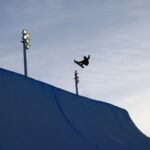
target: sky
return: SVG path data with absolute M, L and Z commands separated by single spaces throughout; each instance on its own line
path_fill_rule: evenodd
M 0 57 L 0 67 L 6 69 L 23 74 L 24 73 L 23 64 L 23 53 L 21 40 L 22 36 L 22 30 L 27 29 L 30 34 L 31 43 L 31 48 L 27 50 L 28 66 L 28 73 L 30 77 L 47 83 L 74 93 L 75 92 L 74 81 L 74 71 L 77 70 L 79 74 L 79 94 L 90 98 L 110 103 L 126 109 L 129 113 L 132 119 L 136 125 L 145 135 L 150 136 L 150 65 L 150 1 L 148 0 L 90 0 L 25 0 L 0 0 Z M 73 62 L 74 59 L 78 60 L 82 60 L 83 56 L 91 54 L 90 65 L 82 69 Z

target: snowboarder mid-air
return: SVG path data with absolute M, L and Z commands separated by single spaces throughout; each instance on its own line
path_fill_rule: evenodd
M 73 61 L 81 67 L 84 68 L 84 64 L 86 67 L 89 63 L 90 55 L 87 56 L 89 57 L 84 56 L 83 58 L 85 58 L 81 61 L 77 61 L 75 60 Z

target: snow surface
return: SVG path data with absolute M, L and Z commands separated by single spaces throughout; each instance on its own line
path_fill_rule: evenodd
M 90 99 L 85 97 L 79 96 L 47 84 L 24 76 L 19 74 L 2 69 L 0 69 L 0 150 L 150 150 L 150 139 L 140 132 L 131 120 L 127 111 L 123 109 L 110 104 Z

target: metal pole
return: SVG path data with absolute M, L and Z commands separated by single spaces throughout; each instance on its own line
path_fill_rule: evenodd
M 24 29 L 22 32 L 22 41 L 21 41 L 23 45 L 23 50 L 24 64 L 24 74 L 27 78 L 28 75 L 27 68 L 27 57 L 26 50 L 30 48 L 30 43 L 29 45 L 30 39 L 29 38 L 30 36 L 27 31 L 27 30 Z
M 27 62 L 26 49 L 25 42 L 23 42 L 23 49 L 24 61 L 24 75 L 27 76 L 28 75 L 27 72 Z
M 79 78 L 77 74 L 78 74 L 76 70 L 75 72 L 75 79 L 74 77 L 75 81 L 75 84 L 76 94 L 79 95 L 78 88 L 79 79 L 77 78 Z

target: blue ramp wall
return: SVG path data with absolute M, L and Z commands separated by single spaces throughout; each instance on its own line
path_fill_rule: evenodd
M 150 139 L 140 132 L 131 120 L 127 111 L 121 108 L 102 102 L 76 95 L 39 81 L 29 78 L 27 78 L 22 75 L 2 69 L 0 69 L 0 150 L 150 150 Z

